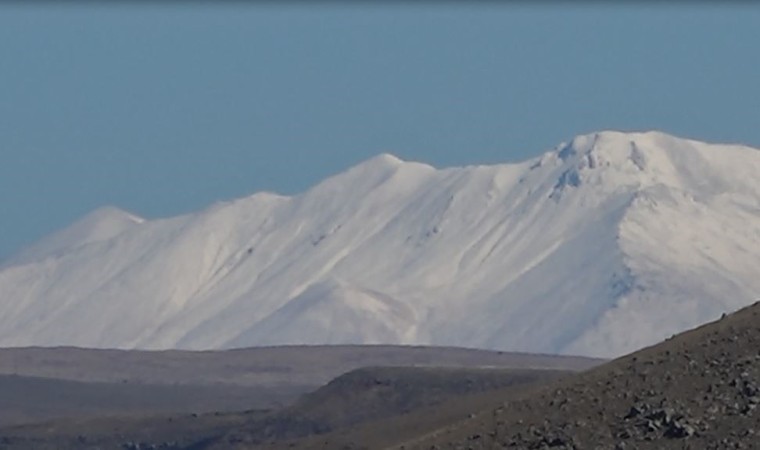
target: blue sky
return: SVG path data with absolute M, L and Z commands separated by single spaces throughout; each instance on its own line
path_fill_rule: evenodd
M 136 1 L 104 6 L 93 2 L 0 5 L 0 258 L 100 206 L 113 204 L 148 218 L 174 215 L 261 190 L 293 193 L 382 151 L 440 166 L 517 161 L 534 156 L 575 135 L 603 129 L 641 130 L 656 129 L 691 138 L 760 145 L 760 7 L 739 3 L 726 6 L 680 3 L 664 6 L 648 2 L 612 7 L 596 3 L 532 7 L 522 4 L 475 3 L 467 7 L 429 1 L 416 6 L 395 2 L 356 6 L 340 3 L 199 3 L 186 6 L 171 2 L 150 6 Z

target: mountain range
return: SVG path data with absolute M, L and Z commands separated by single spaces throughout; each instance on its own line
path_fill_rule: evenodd
M 177 217 L 148 220 L 113 207 L 101 208 L 7 259 L 0 267 L 0 346 L 72 346 L 133 349 L 215 349 L 288 344 L 432 344 L 516 351 L 612 357 L 628 353 L 753 303 L 760 295 L 760 150 L 740 145 L 709 144 L 656 132 L 629 133 L 606 131 L 578 136 L 524 163 L 440 169 L 382 154 L 325 180 L 300 195 L 286 196 L 263 192 Z

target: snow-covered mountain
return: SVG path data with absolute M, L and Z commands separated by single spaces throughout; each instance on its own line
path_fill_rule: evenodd
M 740 146 L 707 144 L 655 132 L 627 133 L 607 131 L 578 137 L 537 158 L 518 164 L 439 169 L 383 154 L 324 181 L 303 194 L 291 197 L 260 193 L 231 202 L 218 203 L 201 212 L 168 219 L 145 220 L 114 208 L 100 209 L 7 261 L 0 270 L 0 346 L 71 345 L 95 347 L 200 349 L 293 343 L 378 343 L 441 344 L 511 350 L 614 356 L 652 343 L 750 303 L 760 296 L 760 150 Z

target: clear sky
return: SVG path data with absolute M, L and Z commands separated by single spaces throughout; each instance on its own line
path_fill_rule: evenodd
M 176 215 L 261 190 L 296 193 L 381 151 L 439 166 L 517 161 L 534 156 L 577 134 L 604 129 L 640 130 L 653 129 L 708 141 L 737 142 L 760 147 L 760 7 L 742 3 L 712 7 L 700 2 L 658 6 L 656 1 L 621 5 L 547 3 L 535 8 L 523 4 L 424 2 L 416 7 L 399 1 L 352 7 L 347 3 L 198 3 L 192 4 L 127 2 L 105 7 L 96 2 L 24 5 L 20 2 L 0 5 L 0 258 L 98 207 L 112 204 L 148 218 Z

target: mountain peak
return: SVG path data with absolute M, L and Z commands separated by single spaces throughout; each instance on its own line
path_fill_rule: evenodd
M 357 177 L 361 180 L 378 177 L 384 178 L 396 172 L 401 167 L 408 163 L 389 153 L 380 153 L 353 166 L 331 178 L 338 178 L 342 179 L 346 177 L 353 179 Z
M 419 180 L 436 170 L 432 167 L 421 163 L 405 161 L 389 153 L 381 153 L 324 180 L 304 194 L 310 198 L 324 196 L 334 198 L 336 192 L 344 191 L 361 196 L 389 182 L 392 184 L 397 183 L 399 187 L 415 180 Z
M 120 221 L 130 221 L 138 224 L 142 223 L 146 220 L 136 215 L 114 206 L 110 205 L 106 205 L 96 209 L 87 214 L 77 222 L 85 222 Z
M 606 130 L 576 136 L 569 142 L 561 144 L 549 156 L 557 159 L 564 166 L 563 170 L 577 180 L 576 184 L 587 181 L 612 185 L 631 184 L 644 186 L 659 184 L 682 187 L 684 182 L 694 181 L 694 171 L 713 171 L 708 167 L 715 158 L 715 148 L 720 148 L 728 152 L 727 146 L 718 146 L 678 137 L 657 131 L 629 132 Z
M 64 229 L 46 237 L 31 246 L 24 249 L 8 261 L 12 264 L 19 264 L 53 255 L 84 245 L 95 242 L 108 240 L 135 226 L 142 224 L 145 219 L 113 206 L 108 205 L 95 209 Z
M 359 163 L 355 167 L 371 171 L 380 171 L 397 168 L 406 162 L 391 153 L 381 153 Z
M 739 145 L 713 144 L 675 136 L 659 131 L 631 132 L 602 131 L 577 136 L 568 143 L 561 144 L 554 153 L 555 157 L 563 163 L 568 170 L 575 170 L 592 178 L 604 176 L 600 172 L 606 172 L 605 177 L 612 182 L 632 182 L 643 185 L 663 184 L 682 189 L 706 192 L 719 192 L 746 188 L 753 193 L 756 185 L 754 172 L 760 163 L 760 154 L 756 149 Z M 602 171 L 593 171 L 598 168 L 609 169 Z M 612 173 L 618 174 L 610 178 Z M 593 177 L 591 172 L 597 172 Z
M 760 292 L 760 178 L 760 151 L 746 147 L 700 143 L 655 132 L 631 133 L 605 131 L 583 135 L 528 163 L 437 169 L 380 153 L 294 197 L 256 197 L 241 204 L 225 203 L 197 214 L 140 225 L 131 214 L 112 208 L 101 209 L 39 244 L 23 264 L 0 269 L 0 345 L 75 345 L 79 346 L 200 349 L 299 342 L 414 343 L 612 356 L 643 346 L 741 306 Z
M 568 142 L 560 144 L 557 148 L 557 155 L 563 160 L 567 160 L 574 155 L 585 155 L 594 152 L 612 153 L 616 151 L 621 151 L 625 153 L 633 147 L 646 147 L 659 146 L 662 141 L 677 142 L 695 142 L 685 139 L 676 137 L 659 131 L 627 132 L 612 130 L 605 130 L 591 133 L 578 135 Z
M 388 164 L 396 164 L 396 165 L 404 162 L 402 159 L 393 154 L 386 152 L 384 152 L 377 155 L 373 158 L 370 159 L 375 159 L 384 161 Z

